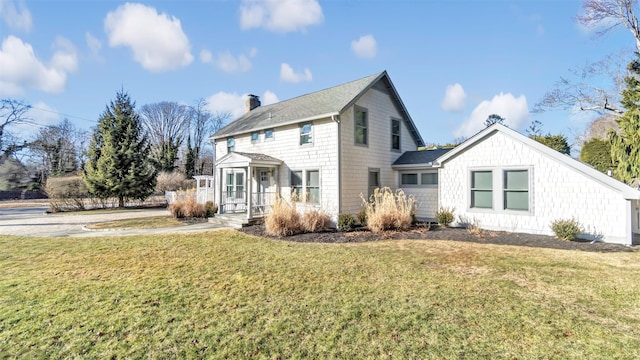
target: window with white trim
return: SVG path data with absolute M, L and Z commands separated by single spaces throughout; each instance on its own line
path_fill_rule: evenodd
M 493 172 L 490 170 L 484 170 L 482 171 L 471 171 L 471 201 L 470 208 L 478 208 L 493 209 Z
M 233 137 L 229 137 L 231 138 L 227 138 L 227 153 L 234 151 L 235 147 L 235 141 Z
M 302 190 L 303 186 L 302 177 L 302 171 L 291 171 L 291 180 L 290 178 L 291 194 L 292 200 L 296 201 L 300 201 L 302 198 Z
M 319 171 L 317 170 L 310 170 L 306 172 L 306 202 L 309 203 L 318 204 L 320 201 L 320 192 Z
M 272 129 L 267 129 L 265 130 L 265 134 L 264 136 L 265 140 L 272 140 L 274 137 L 274 130 Z
M 300 145 L 311 144 L 313 139 L 312 138 L 312 124 L 310 123 L 305 123 L 300 126 Z
M 529 174 L 528 170 L 504 170 L 504 184 L 503 195 L 504 209 L 507 210 L 529 211 Z
M 260 133 L 257 131 L 251 133 L 251 142 L 254 143 L 258 142 L 259 141 L 259 137 Z

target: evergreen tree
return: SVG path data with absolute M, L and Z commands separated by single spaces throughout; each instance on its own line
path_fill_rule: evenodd
M 616 166 L 613 171 L 614 177 L 628 184 L 640 181 L 640 70 L 640 53 L 636 53 L 636 58 L 628 66 L 630 75 L 625 78 L 626 89 L 622 91 L 622 104 L 626 110 L 624 114 L 617 119 L 619 129 L 619 133 L 609 131 L 609 138 L 611 142 L 611 157 Z
M 135 105 L 124 91 L 120 91 L 107 107 L 94 130 L 92 139 L 87 154 L 87 161 L 83 175 L 85 182 L 90 193 L 102 199 L 113 197 L 117 198 L 119 207 L 124 207 L 127 200 L 134 199 L 143 200 L 153 193 L 156 181 L 156 173 L 149 159 L 150 147 L 146 139 L 142 134 L 140 120 L 134 109 Z
M 195 174 L 196 161 L 197 157 L 196 148 L 191 147 L 191 138 L 189 134 L 187 141 L 187 147 L 185 163 L 185 174 L 188 179 L 191 179 Z
M 609 170 L 615 168 L 611 158 L 611 143 L 605 139 L 593 138 L 593 139 L 586 141 L 581 148 L 580 156 L 580 160 L 591 165 L 598 170 L 605 173 Z
M 504 125 L 504 122 L 506 119 L 497 114 L 492 114 L 488 116 L 484 123 L 485 127 L 488 127 L 496 123 L 499 123 Z
M 544 135 L 530 135 L 530 138 L 539 142 L 551 148 L 564 154 L 570 155 L 571 149 L 567 139 L 563 134 L 554 135 L 550 134 Z

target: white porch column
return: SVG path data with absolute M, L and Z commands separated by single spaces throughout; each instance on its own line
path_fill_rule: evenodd
M 223 173 L 223 169 L 222 166 L 219 170 L 218 185 L 219 185 L 215 192 L 218 197 L 217 199 L 218 201 L 218 213 L 220 214 L 224 213 L 224 209 L 222 207 L 223 190 L 224 184 L 223 185 L 224 180 Z
M 247 183 L 246 188 L 247 209 L 247 219 L 252 219 L 252 191 L 253 173 L 253 169 L 251 165 L 250 164 L 247 168 L 247 174 L 246 181 Z

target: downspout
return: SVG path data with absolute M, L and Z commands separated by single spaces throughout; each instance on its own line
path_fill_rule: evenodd
M 338 201 L 337 205 L 338 211 L 338 216 L 342 211 L 342 177 L 341 144 L 341 128 L 340 124 L 341 124 L 339 115 L 332 115 L 331 117 L 333 121 L 337 123 L 337 152 L 338 162 L 337 166 L 338 180 L 338 190 L 337 188 Z

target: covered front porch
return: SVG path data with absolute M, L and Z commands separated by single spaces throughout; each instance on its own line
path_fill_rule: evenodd
M 218 189 L 216 189 L 216 198 L 220 214 L 246 214 L 247 219 L 262 218 L 272 204 L 280 190 L 278 185 L 279 171 L 282 161 L 263 154 L 235 152 L 231 152 L 220 159 L 216 164 L 218 179 Z

